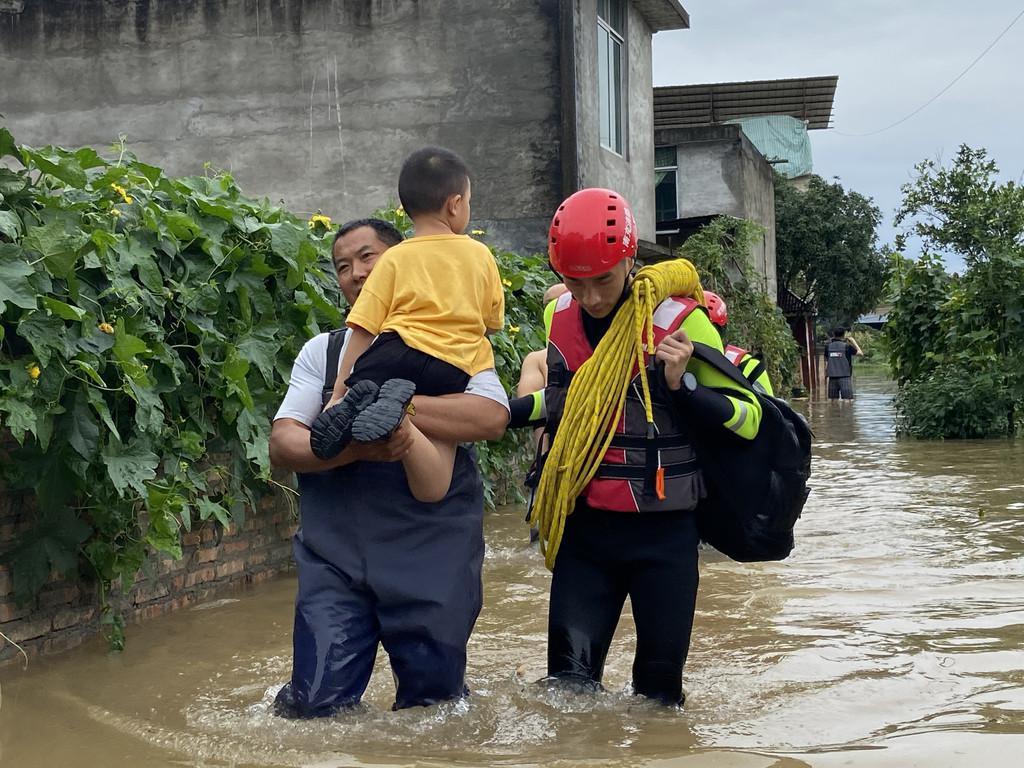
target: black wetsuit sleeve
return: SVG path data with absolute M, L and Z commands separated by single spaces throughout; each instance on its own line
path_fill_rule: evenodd
M 689 392 L 682 388 L 671 393 L 677 409 L 687 420 L 692 420 L 704 427 L 718 430 L 723 429 L 722 425 L 730 421 L 733 417 L 735 410 L 733 403 L 727 396 L 698 383 L 696 390 Z M 729 394 L 734 397 L 738 396 L 742 397 L 742 393 L 730 389 Z
M 543 401 L 544 391 L 543 390 L 510 400 L 510 420 L 507 428 L 518 428 L 542 426 L 546 420 L 543 409 Z

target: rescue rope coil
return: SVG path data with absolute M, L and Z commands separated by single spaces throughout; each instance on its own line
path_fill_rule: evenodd
M 628 388 L 635 370 L 639 369 L 643 403 L 649 430 L 653 429 L 654 417 L 644 352 L 654 353 L 654 312 L 660 303 L 670 296 L 691 297 L 703 305 L 703 293 L 696 270 L 689 260 L 675 259 L 641 268 L 634 278 L 629 296 L 617 312 L 609 328 L 592 355 L 574 374 L 567 392 L 562 417 L 544 464 L 529 522 L 539 530 L 541 550 L 548 568 L 553 569 L 567 518 L 579 497 L 596 473 L 610 444 L 623 413 Z

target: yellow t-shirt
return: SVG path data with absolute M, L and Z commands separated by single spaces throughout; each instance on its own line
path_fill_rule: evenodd
M 430 235 L 411 238 L 388 249 L 375 264 L 347 318 L 347 325 L 357 326 L 375 335 L 387 331 L 396 331 L 408 346 L 450 363 L 471 376 L 494 366 L 493 350 L 485 332 L 501 330 L 504 324 L 504 292 L 497 266 L 488 248 L 466 235 Z

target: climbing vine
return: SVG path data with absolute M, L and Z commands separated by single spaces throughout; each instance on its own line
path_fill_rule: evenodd
M 323 214 L 304 221 L 272 203 L 245 197 L 229 174 L 208 168 L 204 175 L 176 179 L 137 158 L 120 142 L 108 158 L 91 149 L 25 148 L 0 126 L 0 155 L 14 168 L 0 167 L 0 465 L 5 492 L 24 491 L 34 498 L 29 529 L 2 558 L 12 565 L 16 599 L 24 605 L 54 573 L 89 576 L 98 586 L 107 634 L 115 648 L 123 644 L 123 621 L 109 596 L 114 583 L 130 586 L 147 556 L 155 551 L 182 557 L 181 533 L 198 524 L 241 524 L 247 511 L 272 484 L 268 454 L 270 421 L 283 396 L 293 360 L 307 338 L 342 323 L 341 298 L 328 263 L 333 223 Z M 512 388 L 523 353 L 544 343 L 540 326 L 543 261 L 496 252 L 508 296 L 508 326 L 492 339 L 502 381 Z M 519 464 L 524 438 L 513 436 L 480 450 L 492 502 L 497 484 Z M 407 229 L 409 221 L 399 209 L 381 212 Z

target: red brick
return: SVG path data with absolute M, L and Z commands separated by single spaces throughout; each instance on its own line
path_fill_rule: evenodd
M 176 611 L 188 606 L 196 602 L 196 598 L 193 594 L 187 593 L 173 600 L 168 604 L 171 611 Z
M 233 554 L 245 551 L 249 549 L 250 543 L 249 539 L 241 539 L 224 544 L 223 547 L 225 554 Z
M 267 561 L 268 557 L 266 552 L 251 553 L 247 559 L 247 561 L 250 567 L 262 565 Z
M 50 588 L 41 592 L 39 596 L 39 605 L 41 609 L 47 609 L 69 604 L 79 597 L 80 591 L 77 585 L 66 585 L 56 588 Z
M 210 565 L 195 570 L 186 575 L 185 584 L 186 587 L 193 587 L 200 583 L 211 581 L 217 577 L 215 566 Z
M 171 580 L 170 585 L 170 590 L 176 593 L 181 591 L 185 586 L 186 576 L 185 574 L 181 574 L 176 576 Z
M 219 579 L 244 571 L 245 566 L 243 561 L 239 559 L 222 563 L 216 567 L 216 577 Z
M 212 526 L 207 525 L 202 529 L 201 534 L 201 542 L 206 543 L 212 542 L 215 538 L 215 532 Z
M 146 603 L 166 597 L 169 593 L 168 587 L 164 584 L 160 582 L 151 582 L 138 587 L 134 590 L 134 595 L 133 600 L 135 604 L 141 604 Z
M 76 626 L 84 625 L 92 621 L 96 614 L 96 608 L 91 606 L 79 608 L 68 608 L 58 611 L 53 619 L 53 629 L 58 630 Z
M 49 637 L 40 644 L 40 651 L 44 654 L 58 653 L 70 650 L 81 645 L 86 638 L 93 633 L 82 631 L 65 632 Z
M 295 534 L 298 528 L 298 524 L 294 522 L 286 526 L 282 525 L 278 527 L 278 535 L 282 538 L 291 539 Z
M 152 603 L 145 606 L 136 614 L 136 620 L 149 620 L 164 615 L 170 611 L 171 604 L 167 601 L 163 602 Z
M 28 615 L 32 610 L 32 603 L 19 608 L 13 600 L 0 601 L 0 624 L 20 619 Z
M 207 548 L 201 548 L 196 551 L 196 561 L 200 563 L 212 562 L 217 559 L 220 553 L 220 547 L 209 547 Z
M 52 626 L 52 620 L 48 617 L 41 617 L 39 618 L 28 618 L 13 622 L 3 627 L 4 634 L 12 641 L 20 644 L 24 641 L 42 636 L 49 632 Z
M 201 537 L 199 533 L 195 532 L 189 532 L 182 535 L 182 546 L 194 546 L 200 544 Z

